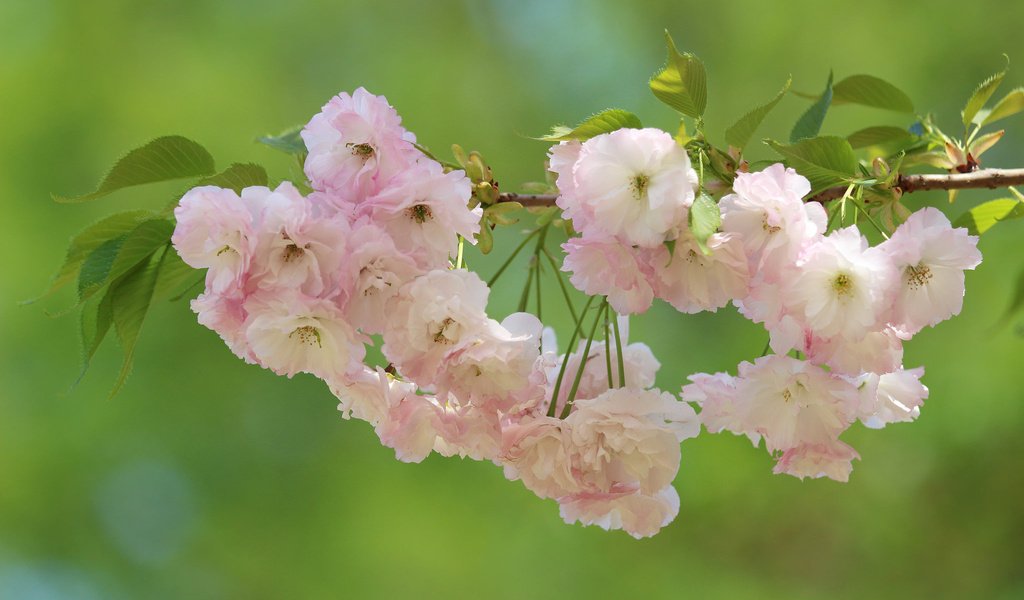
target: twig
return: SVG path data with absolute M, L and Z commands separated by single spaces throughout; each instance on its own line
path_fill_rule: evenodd
M 967 173 L 900 175 L 895 186 L 905 194 L 922 191 L 983 188 L 992 189 L 1003 188 L 1015 185 L 1024 185 L 1024 169 L 984 169 Z M 546 194 L 539 195 L 504 193 L 499 196 L 499 202 L 515 201 L 529 207 L 553 206 L 558 195 Z M 823 203 L 840 198 L 844 195 L 847 186 L 840 186 L 827 189 L 806 200 Z

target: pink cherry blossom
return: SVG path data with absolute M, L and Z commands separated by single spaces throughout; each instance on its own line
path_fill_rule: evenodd
M 752 173 L 739 173 L 733 183 L 733 193 L 723 197 L 719 204 L 722 212 L 722 232 L 739 234 L 752 269 L 756 271 L 766 268 L 775 269 L 786 264 L 792 264 L 806 245 L 825 232 L 827 219 L 823 207 L 815 202 L 804 203 L 802 198 L 810 192 L 810 184 L 804 177 L 780 164 L 774 164 L 761 171 Z
M 666 240 L 674 238 L 676 229 L 685 223 L 687 209 L 694 200 L 697 179 L 686 152 L 668 133 L 655 129 L 621 129 L 597 136 L 583 143 L 577 160 L 573 167 L 573 199 L 582 204 L 581 213 L 593 215 L 593 222 L 584 230 L 584 234 L 599 231 L 611 236 L 618 236 L 625 244 L 646 247 L 656 247 Z
M 667 301 L 680 312 L 691 313 L 714 311 L 726 305 L 729 301 L 746 296 L 749 277 L 748 265 L 740 237 L 732 234 L 715 233 L 710 236 L 706 243 L 711 254 L 705 254 L 691 235 L 686 234 L 677 238 L 672 255 L 663 247 L 652 252 L 650 263 L 653 269 L 653 278 L 656 296 Z
M 700 424 L 693 409 L 670 394 L 656 390 L 645 391 L 628 388 L 616 388 L 593 399 L 576 401 L 566 421 L 571 430 L 571 440 L 579 455 L 578 467 L 583 473 L 582 478 L 588 485 L 602 491 L 610 491 L 615 484 L 638 485 L 644 493 L 654 493 L 671 483 L 679 467 L 681 440 L 698 435 Z
M 390 317 L 390 311 L 403 286 L 422 273 L 414 257 L 398 250 L 390 236 L 382 229 L 367 219 L 363 219 L 356 224 L 347 240 L 347 254 L 342 262 L 340 276 L 348 299 L 345 308 L 346 319 L 366 334 L 378 334 L 383 332 Z
M 836 481 L 847 482 L 852 469 L 852 460 L 860 458 L 859 454 L 851 447 L 841 441 L 835 440 L 828 442 L 803 444 L 785 451 L 778 460 L 773 470 L 775 474 L 788 474 L 802 479 L 806 477 L 816 478 L 827 477 Z
M 607 530 L 624 530 L 636 539 L 653 536 L 677 516 L 680 504 L 678 492 L 669 484 L 654 494 L 645 494 L 637 489 L 626 486 L 616 486 L 613 490 L 602 492 L 587 490 L 559 499 L 560 513 L 564 521 L 570 524 L 578 522 L 584 525 L 595 525 Z
M 891 259 L 899 275 L 891 323 L 907 335 L 913 335 L 926 326 L 932 326 L 960 312 L 965 291 L 964 270 L 975 268 L 981 261 L 981 255 L 977 248 L 978 237 L 969 235 L 965 229 L 953 229 L 945 215 L 935 208 L 927 207 L 912 214 L 880 247 Z
M 357 213 L 371 216 L 372 221 L 388 232 L 398 249 L 416 258 L 423 269 L 445 268 L 450 256 L 456 256 L 459 235 L 471 242 L 478 231 L 483 208 L 468 209 L 471 192 L 471 183 L 462 170 L 445 173 L 441 165 L 424 157 L 406 169 L 384 188 L 357 207 Z
M 580 238 L 573 238 L 564 243 L 562 247 L 566 253 L 562 270 L 571 273 L 570 281 L 578 289 L 589 295 L 606 295 L 613 309 L 620 314 L 633 314 L 645 312 L 650 306 L 655 295 L 651 283 L 651 270 L 644 257 L 645 250 L 631 248 L 616 241 L 584 236 Z
M 892 287 L 896 274 L 892 261 L 887 254 L 876 248 L 869 248 L 866 240 L 854 226 L 833 232 L 808 248 L 794 279 L 785 287 L 786 301 L 816 336 L 825 337 L 840 335 L 851 341 L 857 341 L 869 332 L 882 329 L 887 319 Z
M 505 476 L 510 480 L 521 480 L 526 487 L 542 498 L 559 498 L 579 491 L 579 483 L 573 474 L 572 461 L 572 447 L 568 423 L 554 417 L 538 416 L 519 421 L 504 428 L 501 435 L 503 441 L 500 461 L 504 468 Z
M 408 165 L 421 155 L 414 147 L 415 137 L 401 126 L 401 119 L 383 96 L 375 96 L 360 87 L 351 95 L 343 92 L 331 99 L 301 132 L 308 154 L 305 164 L 305 172 L 314 188 L 321 191 L 330 190 L 346 196 L 360 197 L 377 192 L 392 177 L 406 169 Z
M 473 339 L 488 320 L 485 311 L 489 290 L 476 274 L 465 270 L 433 270 L 413 280 L 401 289 L 399 298 L 393 305 L 389 320 L 383 334 L 383 351 L 386 357 L 397 366 L 403 375 L 423 386 L 430 386 L 434 381 L 447 355 Z
M 185 263 L 197 269 L 209 268 L 207 283 L 211 291 L 220 292 L 241 286 L 248 271 L 255 245 L 254 218 L 252 211 L 233 190 L 210 186 L 202 186 L 191 189 L 184 195 L 175 209 L 176 227 L 171 239 L 175 249 Z
M 311 373 L 323 379 L 331 379 L 356 368 L 363 359 L 364 345 L 336 305 L 330 301 L 307 296 L 296 290 L 276 290 L 272 292 L 259 292 L 249 297 L 243 305 L 248 315 L 245 327 L 245 336 L 253 355 L 260 364 L 278 374 L 290 377 L 299 372 Z

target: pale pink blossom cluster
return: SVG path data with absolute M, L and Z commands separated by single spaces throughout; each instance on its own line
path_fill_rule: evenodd
M 275 188 L 247 187 L 240 193 L 219 187 L 197 187 L 185 194 L 175 211 L 177 223 L 172 242 L 184 261 L 195 268 L 208 268 L 205 291 L 192 303 L 200 322 L 218 333 L 238 357 L 287 376 L 307 372 L 324 380 L 339 400 L 342 417 L 366 420 L 400 461 L 417 462 L 434 453 L 491 461 L 542 498 L 554 498 L 567 521 L 625 530 L 636 537 L 653 535 L 678 514 L 679 498 L 671 484 L 679 468 L 681 441 L 700 432 L 695 410 L 676 396 L 652 388 L 659 364 L 644 344 L 624 344 L 622 381 L 605 366 L 613 361 L 604 342 L 558 357 L 551 332 L 529 313 L 515 313 L 500 322 L 487 316 L 486 307 L 490 290 L 474 272 L 452 267 L 460 238 L 471 241 L 478 231 L 482 210 L 469 208 L 471 183 L 462 171 L 448 171 L 414 146 L 415 139 L 385 99 L 362 90 L 335 97 L 301 130 L 308 154 L 304 167 L 313 192 L 304 195 L 289 182 Z M 641 184 L 645 194 L 664 199 L 658 210 L 606 214 L 595 204 L 594 220 L 620 226 L 612 235 L 643 241 L 653 253 L 666 237 L 679 235 L 659 223 L 684 219 L 694 180 L 686 155 L 659 136 L 635 143 L 636 151 L 650 142 L 658 145 L 646 161 L 651 173 Z M 378 338 L 388 368 L 365 365 L 366 344 Z M 580 373 L 577 393 L 569 398 L 569 383 Z M 689 199 L 674 192 L 682 185 L 691 191 Z M 565 384 L 555 393 L 560 372 Z
M 649 129 L 623 129 L 582 142 L 563 142 L 550 152 L 550 169 L 557 175 L 558 203 L 581 236 L 567 241 L 564 267 L 575 287 L 589 294 L 604 294 L 620 313 L 644 312 L 658 296 L 685 313 L 716 309 L 732 301 L 744 316 L 766 327 L 774 354 L 740 364 L 736 377 L 724 373 L 694 375 L 683 389 L 683 399 L 701 406 L 700 420 L 710 432 L 729 431 L 764 445 L 777 459 L 774 472 L 846 481 L 857 453 L 838 438 L 857 419 L 872 428 L 915 419 L 929 391 L 920 381 L 924 368 L 904 369 L 902 344 L 925 326 L 932 326 L 960 312 L 964 294 L 964 271 L 980 264 L 977 238 L 953 227 L 940 211 L 929 207 L 912 214 L 888 239 L 873 247 L 854 225 L 827 233 L 827 215 L 821 204 L 802 201 L 812 188 L 805 178 L 779 164 L 736 176 L 732 192 L 720 199 L 721 228 L 708 239 L 704 253 L 687 227 L 687 210 L 692 206 L 696 182 L 684 150 L 667 133 Z
M 655 129 L 622 129 L 580 142 L 562 142 L 550 151 L 550 169 L 557 175 L 558 205 L 580 235 L 563 244 L 566 255 L 563 270 L 571 272 L 570 281 L 584 293 L 606 295 L 612 307 L 621 315 L 645 312 L 656 297 L 665 300 L 681 312 L 692 313 L 719 309 L 746 292 L 750 271 L 740 237 L 729 232 L 713 233 L 706 244 L 710 251 L 705 253 L 688 227 L 689 210 L 694 201 L 699 179 L 685 150 L 668 133 Z

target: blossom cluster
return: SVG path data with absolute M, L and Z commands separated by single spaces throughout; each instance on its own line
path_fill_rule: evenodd
M 300 132 L 308 152 L 304 165 L 311 192 L 304 194 L 292 183 L 240 190 L 203 186 L 187 191 L 175 211 L 174 247 L 187 265 L 207 270 L 205 291 L 191 303 L 201 323 L 218 333 L 238 357 L 285 376 L 307 372 L 325 381 L 339 400 L 340 414 L 370 422 L 383 445 L 393 448 L 399 461 L 419 462 L 432 453 L 491 461 L 542 498 L 555 498 L 565 520 L 625 530 L 637 537 L 652 535 L 676 516 L 680 499 L 671 484 L 679 468 L 681 441 L 700 432 L 695 409 L 672 394 L 653 388 L 658 363 L 646 345 L 628 342 L 628 323 L 621 321 L 623 347 L 609 348 L 604 342 L 588 343 L 559 357 L 552 334 L 532 314 L 516 313 L 499 322 L 486 314 L 489 288 L 476 274 L 451 264 L 462 240 L 471 241 L 479 230 L 482 208 L 470 208 L 472 184 L 463 171 L 447 169 L 421 152 L 386 99 L 361 90 L 333 98 Z M 388 367 L 365 365 L 366 345 L 379 340 Z M 622 356 L 623 370 L 613 377 L 603 369 L 610 351 Z M 676 186 L 678 181 L 647 182 L 652 190 Z M 562 381 L 578 381 L 573 395 L 557 385 Z M 636 235 L 647 235 L 638 223 Z
M 960 312 L 964 294 L 964 271 L 980 264 L 977 238 L 955 228 L 939 210 L 927 207 L 912 214 L 884 242 L 872 247 L 855 225 L 829 232 L 823 205 L 802 200 L 812 189 L 807 179 L 778 163 L 756 173 L 738 173 L 731 193 L 720 199 L 721 226 L 701 248 L 688 226 L 688 213 L 699 187 L 686 152 L 666 133 L 652 129 L 623 129 L 581 142 L 563 142 L 551 150 L 550 161 L 561 194 L 557 202 L 581 235 L 565 244 L 564 270 L 571 272 L 573 285 L 589 294 L 603 294 L 622 313 L 644 312 L 658 296 L 683 312 L 715 310 L 732 302 L 743 316 L 767 328 L 773 354 L 740 364 L 736 377 L 725 373 L 693 375 L 682 391 L 683 399 L 701 406 L 700 420 L 709 432 L 729 431 L 764 445 L 776 457 L 775 472 L 846 481 L 857 453 L 838 438 L 857 419 L 872 428 L 916 419 L 929 390 L 920 382 L 924 368 L 904 369 L 902 344 L 926 326 L 932 326 Z

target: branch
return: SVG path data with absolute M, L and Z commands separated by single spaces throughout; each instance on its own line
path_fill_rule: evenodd
M 1024 185 L 1024 169 L 984 169 L 968 173 L 900 175 L 896 185 L 904 194 L 922 191 L 983 188 L 992 189 L 1003 188 L 1015 185 Z M 542 195 L 504 193 L 499 196 L 499 202 L 516 201 L 527 207 L 542 207 L 554 205 L 557 195 L 548 194 Z M 822 203 L 842 197 L 846 189 L 846 185 L 827 189 L 809 198 L 807 200 Z

